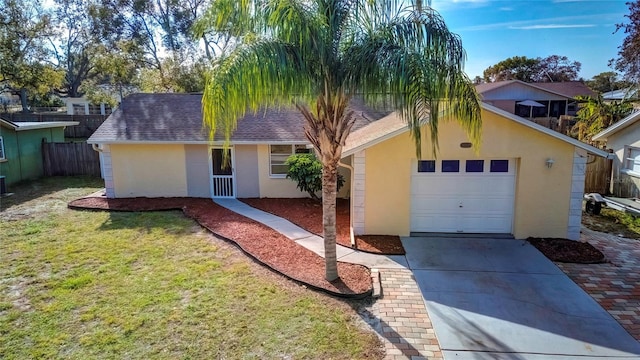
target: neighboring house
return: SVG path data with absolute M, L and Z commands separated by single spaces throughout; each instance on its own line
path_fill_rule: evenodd
M 510 80 L 491 83 L 480 84 L 475 87 L 484 102 L 521 117 L 530 118 L 559 118 L 563 115 L 575 116 L 578 107 L 575 96 L 596 96 L 594 92 L 581 82 L 532 83 L 528 83 L 517 80 Z M 527 105 L 527 101 L 536 103 L 539 105 Z
M 98 104 L 92 104 L 90 100 L 84 97 L 73 98 L 69 97 L 70 98 L 62 98 L 66 106 L 68 115 L 107 115 L 111 114 L 112 110 L 109 104 L 102 103 Z
M 629 88 L 621 89 L 602 93 L 603 100 L 608 101 L 619 101 L 626 100 L 637 101 L 638 99 L 637 88 L 633 88 Z
M 64 142 L 64 127 L 78 125 L 78 122 L 72 121 L 40 122 L 11 122 L 0 118 L 0 176 L 4 176 L 7 185 L 13 184 L 22 180 L 32 179 L 40 177 L 44 174 L 42 159 L 42 144 L 44 141 L 49 142 Z
M 640 197 L 640 111 L 635 111 L 630 115 L 607 128 L 593 137 L 592 140 L 602 142 L 606 142 L 606 147 L 614 151 L 615 156 L 612 168 L 611 186 L 610 190 L 615 196 L 625 198 L 636 197 Z
M 585 168 L 588 156 L 608 156 L 605 152 L 487 104 L 482 105 L 483 139 L 478 151 L 471 148 L 467 137 L 456 122 L 441 122 L 439 135 L 440 145 L 436 160 L 426 140 L 422 152 L 426 157 L 418 162 L 415 155 L 415 147 L 404 122 L 393 113 L 374 112 L 356 103 L 352 108 L 358 120 L 344 148 L 342 163 L 354 171 L 342 169 L 348 181 L 340 195 L 351 198 L 353 230 L 357 234 L 394 234 L 404 236 L 417 232 L 506 233 L 522 239 L 531 236 L 579 239 Z M 289 154 L 310 149 L 303 133 L 304 120 L 295 109 L 266 110 L 241 119 L 231 140 L 231 169 L 222 167 L 222 139 L 209 144 L 206 131 L 202 131 L 201 96 L 180 94 L 138 94 L 127 97 L 122 104 L 88 140 L 101 152 L 107 196 L 112 198 L 180 196 L 211 197 L 304 197 L 292 181 L 285 178 L 286 167 L 282 164 Z

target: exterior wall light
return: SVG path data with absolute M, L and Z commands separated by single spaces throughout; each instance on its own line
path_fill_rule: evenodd
M 552 158 L 548 158 L 545 162 L 547 168 L 552 168 L 552 167 L 555 162 Z

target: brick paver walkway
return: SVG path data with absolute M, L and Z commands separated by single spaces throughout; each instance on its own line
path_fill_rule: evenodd
M 624 327 L 633 337 L 640 341 L 640 240 L 627 239 L 590 230 L 583 227 L 581 239 L 590 243 L 604 253 L 610 263 L 585 265 L 556 263 L 568 276 L 588 293 Z
M 380 269 L 382 292 L 382 297 L 377 300 L 373 307 L 374 314 L 380 321 L 378 328 L 381 333 L 387 354 L 386 359 L 392 360 L 403 359 L 443 359 L 440 347 L 435 335 L 431 322 L 427 313 L 422 295 L 411 271 L 406 269 Z

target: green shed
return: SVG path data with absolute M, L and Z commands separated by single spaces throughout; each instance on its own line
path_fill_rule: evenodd
M 7 186 L 23 180 L 39 178 L 44 175 L 42 153 L 42 145 L 43 141 L 50 142 L 64 142 L 64 128 L 67 126 L 73 126 L 78 125 L 78 121 L 33 122 L 13 122 L 6 120 L 0 118 L 0 181 L 4 180 Z

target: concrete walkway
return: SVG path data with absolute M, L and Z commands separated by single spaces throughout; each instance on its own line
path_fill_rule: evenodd
M 293 241 L 317 254 L 324 258 L 324 241 L 322 237 L 311 233 L 301 228 L 287 220 L 277 216 L 252 207 L 236 199 L 214 199 L 215 203 L 239 214 L 254 220 L 274 229 Z M 379 255 L 362 252 L 338 244 L 337 249 L 337 255 L 338 261 L 363 265 L 370 268 L 385 269 L 406 269 L 408 266 L 405 256 L 399 255 Z

